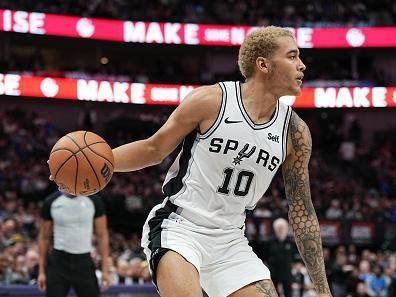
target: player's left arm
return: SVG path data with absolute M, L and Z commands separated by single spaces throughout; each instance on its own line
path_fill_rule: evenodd
M 301 256 L 304 261 L 312 281 L 315 285 L 318 296 L 331 296 L 325 271 L 319 223 L 313 205 L 311 198 L 308 166 L 312 149 L 312 141 L 309 129 L 305 122 L 293 111 L 290 121 L 289 127 L 287 148 L 289 153 L 282 167 L 286 195 L 289 207 L 289 221 L 294 233 L 295 240 Z

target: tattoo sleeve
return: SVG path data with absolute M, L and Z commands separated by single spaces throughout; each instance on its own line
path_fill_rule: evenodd
M 272 281 L 268 280 L 264 280 L 259 282 L 258 282 L 255 284 L 256 292 L 263 294 L 259 296 L 268 297 L 277 297 L 278 295 Z
M 285 186 L 285 191 L 289 206 L 289 221 L 292 227 L 299 252 L 304 261 L 311 279 L 315 286 L 318 294 L 327 294 L 331 296 L 325 272 L 319 223 L 311 200 L 308 166 L 312 148 L 311 136 L 307 125 L 293 112 L 290 122 L 289 129 L 292 151 L 286 160 L 282 168 Z

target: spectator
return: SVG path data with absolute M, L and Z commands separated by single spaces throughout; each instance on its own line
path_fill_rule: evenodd
M 141 262 L 141 279 L 140 277 L 141 282 L 146 283 L 150 283 L 151 281 L 151 277 L 149 269 L 149 264 L 147 260 L 145 260 Z
M 129 274 L 131 278 L 133 283 L 137 284 L 142 282 L 141 278 L 142 270 L 143 266 L 142 265 L 143 262 L 141 258 L 137 257 L 133 257 L 129 262 L 129 268 L 130 270 Z
M 304 292 L 305 288 L 306 279 L 308 278 L 307 272 L 305 271 L 304 264 L 299 261 L 293 264 L 292 273 L 292 292 L 293 292 L 292 296 L 303 297 Z
M 362 252 L 362 259 L 363 259 L 359 264 L 359 279 L 364 282 L 367 282 L 372 276 L 372 274 L 370 268 L 370 262 L 366 259 L 364 259 L 364 256 Z
M 131 277 L 130 276 L 130 269 L 128 261 L 123 259 L 118 259 L 117 264 L 117 278 L 116 283 L 118 284 L 122 284 L 129 285 L 133 283 L 133 281 Z
M 379 265 L 375 265 L 373 269 L 373 275 L 372 275 L 366 280 L 367 288 L 367 292 L 370 297 L 387 297 L 387 293 L 389 284 L 383 273 L 383 268 Z
M 335 199 L 331 201 L 331 206 L 327 209 L 326 214 L 326 218 L 329 219 L 335 219 L 333 220 L 339 219 L 342 217 L 343 213 L 342 209 L 341 209 L 339 200 Z
M 36 283 L 38 277 L 39 261 L 39 255 L 37 251 L 33 249 L 29 249 L 26 253 L 26 268 L 29 279 L 29 283 L 32 284 L 36 284 Z
M 19 233 L 17 221 L 13 218 L 8 218 L 3 222 L 2 231 L 3 238 L 2 245 L 6 247 L 12 246 L 13 245 L 23 240 L 23 236 Z
M 12 274 L 10 283 L 13 284 L 28 284 L 29 282 L 29 276 L 27 272 L 26 261 L 26 257 L 23 255 L 18 255 L 15 260 Z
M 342 297 L 346 296 L 347 290 L 347 284 L 346 280 L 348 279 L 349 273 L 353 270 L 353 266 L 347 264 L 347 258 L 346 254 L 342 252 L 337 252 L 335 262 L 333 265 L 330 273 L 331 285 L 331 290 L 334 297 Z
M 354 244 L 350 244 L 349 246 L 348 244 L 348 263 L 351 264 L 356 265 L 358 261 L 357 251 L 356 250 L 356 246 Z
M 359 284 L 359 283 L 363 282 L 359 279 L 359 271 L 358 267 L 354 266 L 353 265 L 353 270 L 349 273 L 347 278 L 346 281 L 346 285 L 347 295 L 350 296 L 351 296 L 356 293 L 357 288 Z
M 12 266 L 10 265 L 11 263 L 9 256 L 5 254 L 0 254 L 0 282 L 3 284 L 10 284 L 12 281 Z
M 393 275 L 391 279 L 390 286 L 389 284 L 388 296 L 391 297 L 396 296 L 396 270 L 394 267 L 393 269 Z
M 367 294 L 367 290 L 365 282 L 359 282 L 357 285 L 355 294 L 349 295 L 347 296 L 356 297 L 371 297 L 371 296 Z

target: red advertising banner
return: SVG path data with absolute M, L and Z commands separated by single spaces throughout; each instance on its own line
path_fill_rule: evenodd
M 170 44 L 205 45 L 222 46 L 237 46 L 241 44 L 246 36 L 257 27 L 245 26 L 215 25 L 147 22 L 136 22 L 77 17 L 32 12 L 5 10 L 0 10 L 0 31 L 5 31 L 23 33 L 104 40 L 123 42 Z M 315 28 L 301 27 L 299 28 L 289 28 L 294 32 L 298 46 L 302 48 L 341 48 L 364 47 L 396 47 L 396 27 L 335 28 Z
M 321 219 L 320 223 L 320 227 L 322 239 L 324 243 L 329 244 L 337 244 L 341 241 L 342 237 L 341 226 L 341 222 L 339 221 L 322 221 Z
M 357 243 L 370 243 L 373 241 L 375 234 L 375 224 L 373 223 L 359 222 L 352 222 L 351 224 L 350 231 L 350 235 L 352 242 Z
M 0 95 L 18 96 L 42 98 L 62 99 L 105 102 L 144 104 L 176 105 L 180 103 L 190 91 L 199 86 L 187 85 L 149 84 L 78 79 L 72 79 L 32 76 L 13 74 L 0 74 Z M 303 88 L 301 95 L 297 97 L 291 96 L 282 97 L 281 100 L 289 105 L 298 108 L 353 108 L 396 107 L 396 87 L 341 87 L 339 88 L 328 87 L 324 88 Z

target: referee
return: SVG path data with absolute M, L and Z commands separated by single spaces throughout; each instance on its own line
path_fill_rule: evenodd
M 46 292 L 46 297 L 66 297 L 71 287 L 78 297 L 100 297 L 100 291 L 95 272 L 95 267 L 90 255 L 92 247 L 92 236 L 94 228 L 102 261 L 102 285 L 105 289 L 109 284 L 109 273 L 108 264 L 109 248 L 107 222 L 103 204 L 99 197 L 71 196 L 57 192 L 46 198 L 42 208 L 39 241 L 39 273 L 37 284 L 39 289 Z M 53 249 L 48 256 L 50 240 L 53 234 Z

